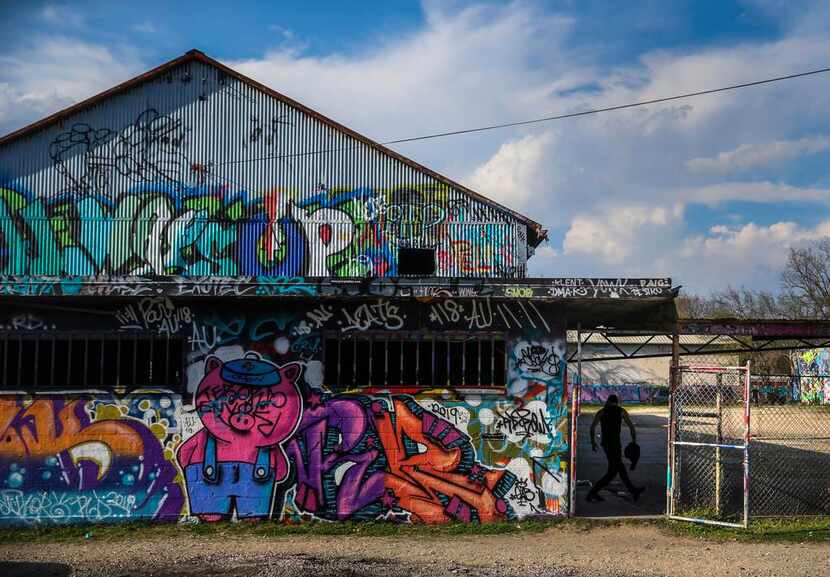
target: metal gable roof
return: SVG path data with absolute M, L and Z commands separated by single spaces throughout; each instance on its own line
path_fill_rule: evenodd
M 191 62 L 198 62 L 216 68 L 221 72 L 311 117 L 333 129 L 447 186 L 451 187 L 492 208 L 508 215 L 517 221 L 527 226 L 528 231 L 527 244 L 534 248 L 547 238 L 547 231 L 537 222 L 480 194 L 457 182 L 424 166 L 309 108 L 301 103 L 246 76 L 194 49 L 179 57 L 96 95 L 40 120 L 10 133 L 0 138 L 0 148 L 24 137 L 30 136 L 67 120 L 72 116 L 99 104 L 107 99 L 123 93 L 144 83 L 157 79 L 176 67 Z

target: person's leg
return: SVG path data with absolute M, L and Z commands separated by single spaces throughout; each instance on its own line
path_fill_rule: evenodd
M 624 461 L 623 462 L 621 447 L 615 451 L 613 455 L 609 455 L 609 462 L 613 461 L 616 471 L 619 475 L 623 483 L 636 501 L 640 495 L 644 490 L 644 487 L 635 487 L 629 477 Z
M 623 483 L 626 487 L 632 494 L 636 492 L 636 489 L 630 479 L 624 462 L 620 453 L 615 460 L 615 464 L 617 468 L 617 471 Z
M 612 461 L 608 448 L 603 447 L 608 462 L 608 466 L 606 474 L 594 484 L 589 492 L 588 497 L 591 498 L 598 497 L 598 493 L 612 481 L 617 474 L 617 470 L 615 465 Z

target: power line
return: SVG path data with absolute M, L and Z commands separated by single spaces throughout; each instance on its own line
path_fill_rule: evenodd
M 427 135 L 384 142 L 380 144 L 387 145 L 471 133 L 510 127 L 520 126 L 564 119 L 643 106 L 687 98 L 739 89 L 807 76 L 830 72 L 830 67 L 811 71 L 723 87 L 636 102 L 632 103 L 582 111 L 517 122 L 499 124 L 481 127 Z
M 692 92 L 618 105 L 550 116 L 521 121 L 496 124 L 473 128 L 456 130 L 400 139 L 380 142 L 383 146 L 487 131 L 505 128 L 529 125 L 633 108 L 643 106 L 740 89 L 804 77 L 826 73 L 830 72 L 830 67 L 820 69 L 716 88 Z M 224 162 L 219 165 L 235 164 L 275 159 L 303 156 L 354 149 L 359 146 L 354 146 L 287 154 Z

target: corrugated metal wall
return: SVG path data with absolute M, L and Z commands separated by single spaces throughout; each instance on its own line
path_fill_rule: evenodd
M 349 276 L 397 276 L 398 247 L 435 248 L 438 276 L 479 277 L 522 277 L 526 271 L 527 231 L 524 223 L 360 142 L 326 124 L 206 64 L 196 61 L 175 68 L 163 77 L 106 100 L 68 122 L 16 140 L 0 150 L 0 274 L 23 275 Z

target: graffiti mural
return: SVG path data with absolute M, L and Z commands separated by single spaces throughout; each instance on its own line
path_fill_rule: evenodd
M 176 520 L 181 513 L 184 497 L 178 479 L 178 471 L 168 459 L 162 441 L 167 435 L 164 427 L 148 426 L 141 420 L 127 417 L 118 405 L 76 398 L 69 400 L 51 398 L 26 401 L 19 399 L 0 399 L 0 521 L 20 524 L 53 523 L 87 521 L 103 522 L 136 519 Z
M 2 401 L 0 427 L 0 523 L 19 524 L 136 519 L 172 520 L 187 517 L 206 522 L 223 519 L 316 520 L 392 520 L 417 523 L 488 522 L 532 515 L 558 515 L 567 511 L 567 416 L 563 330 L 548 317 L 544 326 L 538 309 L 523 309 L 537 325 L 536 338 L 507 340 L 504 391 L 469 392 L 401 382 L 401 392 L 354 385 L 345 393 L 325 370 L 325 335 L 382 332 L 392 336 L 405 329 L 465 330 L 481 304 L 471 305 L 469 300 L 442 300 L 449 315 L 430 322 L 434 304 L 387 299 L 323 301 L 307 300 L 291 305 L 254 305 L 234 311 L 162 296 L 147 296 L 122 304 L 103 305 L 98 326 L 128 338 L 182 339 L 184 365 L 181 383 L 170 383 L 174 390 L 139 389 L 117 393 L 79 391 L 43 398 L 19 394 Z M 15 308 L 0 315 L 0 324 L 16 334 L 49 329 L 50 336 L 88 327 L 68 310 L 37 314 Z M 521 315 L 522 307 L 505 300 L 505 314 Z M 496 312 L 491 326 L 503 327 Z M 156 356 L 129 362 L 155 362 Z
M 295 438 L 289 443 L 289 453 L 296 464 L 297 485 L 294 494 L 294 505 L 299 512 L 330 520 L 396 518 L 413 522 L 488 521 L 510 518 L 513 514 L 506 496 L 515 481 L 515 476 L 507 470 L 492 470 L 478 463 L 470 438 L 447 421 L 426 410 L 410 396 L 394 396 L 386 401 L 368 397 L 319 397 L 314 394 Z
M 59 196 L 39 197 L 11 187 L 0 187 L 0 275 L 56 276 L 138 275 L 231 276 L 391 277 L 397 274 L 397 248 L 410 245 L 436 249 L 437 275 L 494 276 L 496 268 L 521 266 L 511 242 L 513 227 L 502 223 L 473 225 L 458 222 L 437 203 L 431 210 L 412 203 L 422 194 L 430 198 L 446 198 L 448 192 L 437 189 L 394 188 L 389 190 L 360 188 L 331 191 L 324 189 L 310 196 L 297 197 L 275 189 L 258 194 L 230 188 L 228 184 L 186 186 L 171 178 L 142 181 L 125 192 L 107 190 L 107 194 L 78 191 L 79 187 L 106 187 L 107 180 L 91 170 L 82 176 L 66 177 L 68 190 Z M 152 169 L 113 158 L 114 165 L 137 175 Z M 179 167 L 178 163 L 153 165 L 152 171 Z M 409 201 L 394 203 L 404 193 Z
M 539 225 L 242 79 L 191 53 L 187 58 L 98 103 L 39 126 L 29 137 L 7 139 L 0 147 L 0 298 L 0 413 L 0 524 L 37 524 L 135 519 L 208 522 L 223 519 L 290 521 L 389 520 L 418 523 L 482 522 L 566 513 L 568 439 L 563 312 L 550 298 L 555 290 L 584 291 L 585 279 L 534 282 L 525 278 L 527 258 L 546 235 Z M 610 278 L 591 289 L 595 298 L 672 290 L 668 278 L 657 287 Z M 384 339 L 383 375 L 375 375 L 382 356 L 339 343 L 371 346 Z
M 49 155 L 65 184 L 64 192 L 110 194 L 112 190 L 112 179 L 117 174 L 134 182 L 163 182 L 180 186 L 189 167 L 181 149 L 188 131 L 180 119 L 160 114 L 155 108 L 148 108 L 139 114 L 133 122 L 119 132 L 104 128 L 94 128 L 84 123 L 75 124 L 67 131 L 60 133 L 49 145 Z M 75 171 L 71 159 L 77 155 L 83 159 L 80 170 Z
M 244 358 L 225 363 L 215 357 L 208 357 L 205 366 L 206 373 L 196 392 L 194 405 L 204 427 L 181 446 L 178 453 L 178 462 L 185 474 L 191 513 L 204 520 L 218 520 L 235 512 L 238 517 L 271 517 L 274 488 L 288 476 L 289 467 L 282 443 L 291 436 L 298 423 L 302 409 L 300 396 L 295 382 L 301 370 L 300 364 L 292 363 L 280 367 L 260 359 L 258 355 L 249 353 Z
M 813 349 L 793 354 L 792 360 L 796 377 L 793 381 L 793 398 L 807 404 L 830 404 L 830 349 L 824 349 Z
M 617 385 L 583 384 L 580 388 L 580 402 L 587 404 L 604 404 L 610 395 L 616 395 L 621 403 L 629 403 L 664 404 L 668 402 L 668 388 L 659 386 L 630 384 L 631 385 Z

